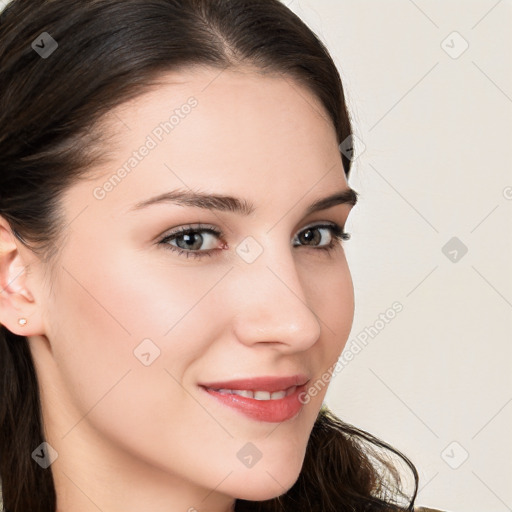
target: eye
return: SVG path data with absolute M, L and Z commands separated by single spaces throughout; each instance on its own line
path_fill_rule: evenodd
M 216 237 L 219 238 L 223 236 L 222 232 L 212 227 L 200 225 L 196 227 L 181 227 L 167 235 L 159 243 L 164 245 L 167 248 L 187 257 L 201 257 L 207 255 L 212 257 L 213 248 L 205 250 L 199 251 L 199 248 L 205 243 Z M 176 246 L 171 242 L 176 242 Z
M 327 224 L 315 225 L 306 228 L 299 233 L 297 237 L 298 240 L 301 244 L 322 250 L 331 251 L 336 249 L 341 246 L 340 242 L 344 240 L 350 240 L 350 234 L 343 231 L 343 229 L 338 224 L 332 223 Z M 327 243 L 322 243 L 325 237 L 321 234 L 321 230 L 329 234 Z
M 223 238 L 223 233 L 214 227 L 199 225 L 193 226 L 181 227 L 166 235 L 159 243 L 166 248 L 178 253 L 180 255 L 197 258 L 205 256 L 212 256 L 214 251 L 223 249 L 218 247 L 216 249 L 214 238 Z M 304 229 L 299 233 L 294 242 L 294 247 L 302 245 L 315 249 L 327 251 L 331 251 L 341 247 L 340 241 L 350 239 L 350 234 L 344 232 L 342 228 L 337 224 L 333 223 L 310 226 Z M 202 246 L 210 244 L 210 248 L 205 248 Z M 326 237 L 327 232 L 327 242 L 324 241 Z M 296 239 L 300 244 L 295 243 Z

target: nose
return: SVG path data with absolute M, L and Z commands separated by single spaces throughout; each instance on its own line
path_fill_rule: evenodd
M 235 311 L 233 323 L 234 334 L 241 343 L 250 346 L 257 344 L 272 344 L 276 349 L 291 353 L 307 350 L 317 342 L 321 333 L 321 320 L 314 310 L 314 304 L 308 303 L 307 289 L 308 281 L 311 286 L 315 286 L 314 276 L 299 275 L 290 247 L 282 247 L 274 250 L 265 249 L 255 262 L 248 264 L 242 261 L 231 274 L 232 289 L 230 295 L 234 300 L 231 306 Z

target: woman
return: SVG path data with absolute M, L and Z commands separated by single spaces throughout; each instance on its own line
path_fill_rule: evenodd
M 268 511 L 413 510 L 419 477 L 410 460 L 383 442 L 339 420 L 322 404 L 330 377 L 352 328 L 354 290 L 343 249 L 345 224 L 358 195 L 348 185 L 350 151 L 340 151 L 350 140 L 351 128 L 338 71 L 324 46 L 294 14 L 276 0 L 13 0 L 0 17 L 0 117 L 0 242 L 1 326 L 0 471 L 6 512 L 45 511 Z M 398 461 L 403 463 L 414 483 L 408 492 L 401 482 Z

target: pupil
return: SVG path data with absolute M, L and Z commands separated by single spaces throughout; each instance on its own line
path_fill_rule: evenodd
M 196 242 L 196 237 L 199 237 L 197 241 L 199 242 L 199 246 L 201 245 L 200 234 L 199 236 L 196 232 L 195 234 L 188 234 L 182 235 L 184 241 L 187 246 L 192 247 L 193 247 L 195 242 Z
M 302 237 L 305 242 L 311 241 L 315 239 L 315 233 L 313 229 L 309 229 L 305 231 L 304 230 Z

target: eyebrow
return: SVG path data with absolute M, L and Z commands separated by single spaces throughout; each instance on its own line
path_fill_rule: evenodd
M 156 204 L 169 203 L 184 206 L 200 208 L 211 210 L 224 211 L 236 213 L 241 215 L 248 216 L 255 212 L 256 209 L 250 201 L 231 196 L 210 194 L 206 193 L 183 190 L 176 190 L 167 192 L 138 203 L 130 209 L 130 211 L 143 209 Z M 357 202 L 359 193 L 349 187 L 334 194 L 316 201 L 307 208 L 306 212 L 306 216 L 318 211 L 324 210 L 339 204 L 348 204 L 354 206 Z

